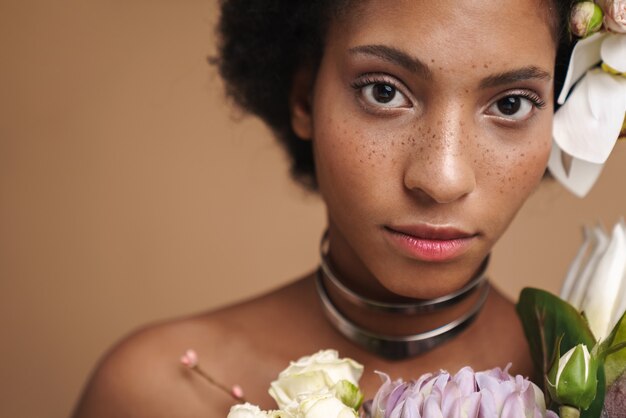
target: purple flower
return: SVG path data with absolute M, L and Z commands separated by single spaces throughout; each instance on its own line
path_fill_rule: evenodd
M 540 389 L 527 379 L 520 376 L 511 376 L 508 372 L 510 365 L 505 369 L 496 368 L 492 370 L 476 373 L 469 367 L 465 367 L 453 376 L 443 370 L 436 374 L 425 374 L 415 381 L 405 382 L 401 380 L 393 381 L 384 373 L 379 373 L 383 382 L 373 401 L 371 410 L 372 418 L 536 418 L 559 418 L 554 412 L 546 410 L 544 397 Z

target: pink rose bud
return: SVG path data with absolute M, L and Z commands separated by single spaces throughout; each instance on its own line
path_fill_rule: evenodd
M 612 32 L 621 33 L 626 33 L 626 0 L 597 0 L 598 5 L 604 10 L 604 23 L 606 28 Z
M 583 1 L 575 4 L 572 9 L 570 16 L 570 29 L 573 35 L 582 38 L 586 37 L 596 32 L 601 28 L 603 20 L 603 13 L 601 8 L 592 1 Z
M 197 366 L 198 362 L 198 358 L 197 354 L 194 350 L 190 349 L 184 353 L 180 360 L 182 364 L 189 368 L 193 368 Z
M 238 385 L 233 385 L 231 390 L 231 394 L 237 399 L 243 399 L 244 395 L 243 389 Z

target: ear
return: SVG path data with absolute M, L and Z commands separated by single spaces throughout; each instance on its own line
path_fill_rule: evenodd
M 303 140 L 312 140 L 313 132 L 312 104 L 313 72 L 310 68 L 301 68 L 295 72 L 289 97 L 289 106 L 291 118 L 291 126 L 296 135 Z

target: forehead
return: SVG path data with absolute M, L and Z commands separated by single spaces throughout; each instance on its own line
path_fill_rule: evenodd
M 458 69 L 483 67 L 491 65 L 499 69 L 521 65 L 542 65 L 551 71 L 556 51 L 553 35 L 549 9 L 550 2 L 546 0 L 522 0 L 499 2 L 487 0 L 368 0 L 350 2 L 351 7 L 340 14 L 330 28 L 327 40 L 327 47 L 337 46 L 345 50 L 359 45 L 378 44 L 388 45 L 412 54 L 427 62 L 436 62 L 442 69 L 454 67 Z

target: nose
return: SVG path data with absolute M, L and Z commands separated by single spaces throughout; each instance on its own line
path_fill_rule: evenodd
M 476 187 L 475 161 L 470 149 L 466 132 L 461 132 L 461 125 L 458 121 L 446 124 L 438 122 L 431 126 L 430 132 L 418 139 L 420 146 L 411 153 L 404 175 L 404 186 L 413 194 L 423 200 L 429 200 L 441 204 L 454 202 L 471 193 Z M 432 129 L 433 125 L 438 129 Z

